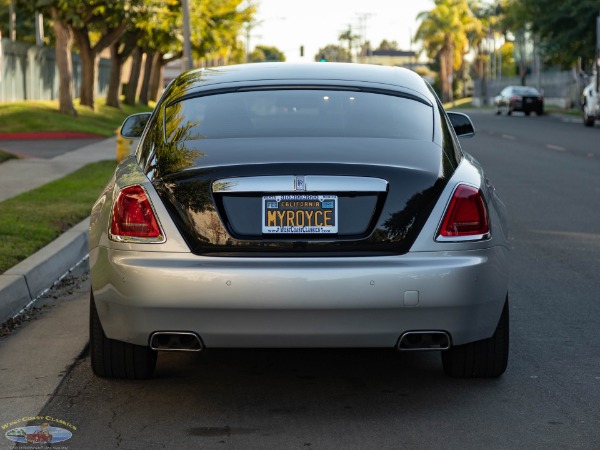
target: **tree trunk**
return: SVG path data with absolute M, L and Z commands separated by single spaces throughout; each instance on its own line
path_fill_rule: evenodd
M 121 79 L 123 60 L 123 56 L 119 52 L 120 43 L 118 42 L 110 46 L 111 58 L 111 69 L 106 101 L 106 105 L 111 107 L 120 108 L 120 101 Z
M 157 51 L 154 55 L 152 59 L 152 66 L 151 75 L 149 83 L 149 90 L 148 99 L 152 101 L 156 101 L 158 97 L 159 91 L 162 86 L 163 62 L 163 54 Z
M 140 95 L 139 101 L 144 105 L 148 105 L 149 95 L 149 90 L 152 67 L 152 62 L 154 57 L 155 51 L 146 51 L 146 60 L 144 66 L 144 73 Z
M 126 20 L 115 27 L 107 29 L 98 42 L 92 47 L 90 40 L 89 31 L 86 25 L 81 28 L 71 28 L 79 48 L 81 60 L 81 75 L 80 98 L 80 104 L 94 109 L 94 99 L 96 88 L 96 77 L 99 58 L 99 54 L 118 40 L 125 32 L 129 24 Z
M 447 55 L 447 50 L 444 46 L 440 52 L 439 56 L 440 62 L 440 79 L 441 83 L 440 84 L 441 90 L 442 102 L 447 102 L 448 98 L 448 84 Z
M 132 58 L 131 71 L 126 91 L 124 103 L 130 105 L 135 105 L 136 97 L 141 69 L 142 61 L 142 52 L 139 47 L 135 47 L 132 53 Z
M 59 111 L 64 114 L 77 115 L 76 111 L 73 104 L 73 70 L 71 56 L 71 50 L 73 39 L 70 29 L 62 22 L 58 19 L 58 11 L 55 7 L 51 7 L 51 13 L 56 42 L 55 47 L 56 60 L 59 76 Z
M 87 28 L 73 30 L 74 35 L 78 45 L 81 63 L 80 104 L 94 109 L 94 98 L 96 83 L 95 76 L 96 72 L 97 58 L 96 54 L 91 47 L 89 40 L 89 36 Z
M 448 54 L 448 70 L 447 68 L 448 74 L 448 100 L 446 101 L 454 102 L 453 82 L 454 80 L 454 46 L 451 42 Z
M 485 60 L 482 52 L 481 55 L 480 61 L 481 69 L 481 89 L 482 89 L 481 93 L 483 100 L 482 102 L 484 106 L 488 106 L 488 82 L 487 65 L 485 64 Z

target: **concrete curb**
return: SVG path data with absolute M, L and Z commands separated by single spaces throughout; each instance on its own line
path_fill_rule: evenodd
M 88 254 L 88 235 L 89 217 L 60 236 L 55 240 L 34 254 L 10 269 L 0 276 L 0 323 L 4 322 L 15 315 L 23 308 L 40 295 Z

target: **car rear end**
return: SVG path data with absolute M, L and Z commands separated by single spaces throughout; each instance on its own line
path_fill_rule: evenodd
M 511 103 L 514 111 L 521 111 L 528 115 L 532 112 L 534 112 L 538 115 L 542 115 L 544 110 L 544 100 L 542 95 L 536 90 L 532 88 L 525 88 L 521 89 L 515 89 L 511 97 Z
M 407 350 L 441 350 L 492 337 L 506 302 L 508 242 L 504 232 L 504 209 L 477 163 L 464 156 L 437 100 L 425 87 L 422 92 L 374 83 L 342 83 L 328 79 L 255 82 L 232 86 L 223 83 L 182 97 L 171 89 L 158 105 L 137 154 L 124 162 L 94 208 L 90 239 L 93 301 L 104 332 L 110 340 L 161 350 L 199 350 L 205 347 L 386 347 Z

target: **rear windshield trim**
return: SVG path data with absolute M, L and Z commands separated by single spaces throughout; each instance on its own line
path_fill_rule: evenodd
M 331 85 L 320 84 L 310 85 L 299 85 L 295 84 L 283 85 L 254 86 L 250 86 L 231 88 L 225 88 L 196 92 L 184 95 L 168 103 L 164 106 L 165 110 L 170 107 L 180 102 L 194 98 L 237 92 L 267 91 L 270 90 L 327 90 L 361 92 L 371 93 L 405 98 L 417 101 L 430 107 L 434 105 L 426 98 L 407 92 L 381 88 Z

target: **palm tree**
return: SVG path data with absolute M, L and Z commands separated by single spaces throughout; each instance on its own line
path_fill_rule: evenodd
M 417 17 L 421 22 L 416 34 L 415 39 L 422 42 L 429 58 L 439 59 L 440 67 L 440 76 L 443 102 L 452 100 L 452 82 L 454 71 L 461 68 L 464 56 L 468 50 L 468 42 L 467 34 L 475 27 L 480 26 L 479 22 L 473 15 L 469 7 L 468 0 L 435 0 L 435 7 L 430 11 L 421 12 Z
M 353 41 L 358 41 L 361 37 L 361 36 L 357 34 L 353 34 L 351 25 L 349 25 L 347 30 L 344 31 L 340 33 L 338 38 L 340 42 L 343 41 L 347 41 L 348 45 L 348 53 L 350 56 L 350 61 L 352 57 Z

